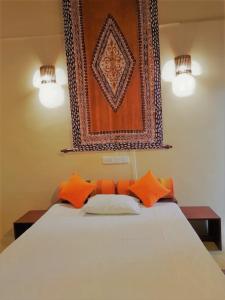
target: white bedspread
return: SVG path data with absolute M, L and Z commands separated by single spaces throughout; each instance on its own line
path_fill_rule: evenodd
M 44 216 L 0 255 L 0 300 L 187 300 L 225 300 L 225 277 L 219 269 L 183 215 L 177 205 L 170 203 L 160 203 L 151 208 L 142 208 L 142 215 L 102 216 L 84 215 L 82 211 L 63 204 L 54 205 Z

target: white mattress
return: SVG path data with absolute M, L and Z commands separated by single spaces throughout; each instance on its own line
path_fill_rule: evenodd
M 63 204 L 54 205 L 44 216 L 0 255 L 0 300 L 187 300 L 225 300 L 225 277 L 211 257 L 183 215 L 177 205 L 170 203 L 160 203 L 151 208 L 142 208 L 142 215 L 112 216 L 102 216 L 84 215 L 82 211 Z

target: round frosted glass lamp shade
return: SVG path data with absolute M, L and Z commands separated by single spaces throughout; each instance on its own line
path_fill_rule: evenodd
M 45 83 L 47 84 L 42 84 L 39 91 L 39 98 L 42 105 L 48 108 L 54 108 L 60 106 L 64 103 L 64 92 L 63 88 L 59 85 L 55 83 Z
M 172 85 L 172 89 L 174 93 L 177 97 L 186 97 L 190 96 L 194 93 L 196 82 L 195 84 L 195 80 L 192 75 L 188 74 L 180 74 L 173 79 Z
M 40 70 L 38 70 L 34 73 L 33 80 L 33 86 L 36 88 L 40 88 L 41 84 Z
M 56 75 L 57 83 L 61 85 L 65 85 L 68 84 L 68 80 L 66 75 L 63 69 L 59 68 L 56 68 Z
M 168 82 L 172 82 L 176 75 L 176 71 L 175 64 L 174 60 L 170 60 L 166 62 L 162 69 L 162 78 L 163 80 Z
M 196 76 L 200 76 L 202 73 L 202 68 L 200 64 L 196 61 L 193 61 L 192 59 L 192 67 L 191 65 L 192 71 L 192 75 Z

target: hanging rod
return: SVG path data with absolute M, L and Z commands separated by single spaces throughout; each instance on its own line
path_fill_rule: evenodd
M 64 154 L 71 152 L 76 152 L 78 151 L 72 148 L 64 148 L 66 149 L 61 149 L 60 152 L 62 153 L 66 153 Z M 148 149 L 151 150 L 155 150 L 159 149 L 157 150 L 164 149 L 170 149 L 174 147 L 171 145 L 164 145 L 159 148 Z M 132 150 L 143 150 L 141 149 L 129 149 Z

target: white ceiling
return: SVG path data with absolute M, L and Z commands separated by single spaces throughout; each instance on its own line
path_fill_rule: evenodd
M 23 37 L 62 34 L 63 32 L 63 24 L 61 0 L 0 0 L 0 37 L 7 38 Z M 217 19 L 224 18 L 224 8 L 225 0 L 158 0 L 159 16 L 159 22 L 161 25 L 179 22 L 186 22 Z
M 167 24 L 177 22 L 185 22 L 200 21 L 205 20 L 220 19 L 224 18 L 225 12 L 225 0 L 181 0 L 177 1 L 169 0 L 158 0 L 159 20 L 159 24 Z

